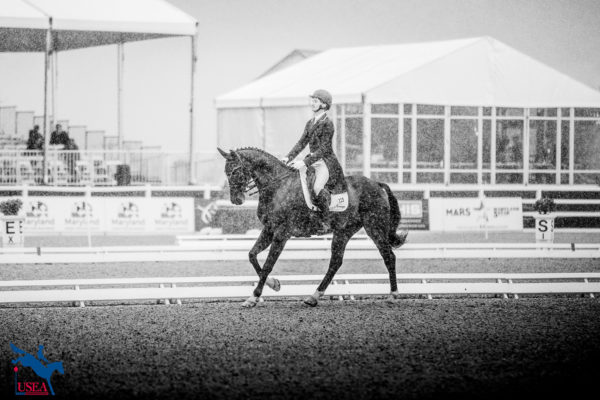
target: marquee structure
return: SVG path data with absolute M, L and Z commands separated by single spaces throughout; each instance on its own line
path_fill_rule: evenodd
M 330 113 L 336 124 L 335 148 L 347 174 L 363 174 L 391 184 L 478 184 L 563 184 L 570 185 L 600 183 L 600 160 L 596 155 L 600 150 L 600 92 L 490 37 L 435 42 L 329 49 L 287 68 L 261 78 L 217 98 L 219 147 L 258 146 L 277 154 L 285 154 L 298 138 L 308 116 L 308 94 L 317 88 L 325 88 L 333 93 L 335 106 Z
M 54 89 L 55 81 L 56 55 L 61 51 L 104 45 L 118 45 L 118 127 L 119 145 L 123 144 L 121 130 L 122 108 L 123 44 L 128 42 L 168 37 L 185 36 L 190 37 L 192 66 L 191 70 L 190 117 L 190 181 L 194 180 L 192 167 L 193 163 L 194 133 L 194 86 L 196 63 L 197 21 L 190 16 L 163 0 L 0 0 L 0 52 L 45 52 L 44 101 L 44 130 L 47 150 L 49 142 L 50 124 L 49 120 L 54 104 Z M 44 168 L 44 180 L 47 184 L 47 168 Z

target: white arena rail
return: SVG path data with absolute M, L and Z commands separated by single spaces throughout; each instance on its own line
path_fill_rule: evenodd
M 127 246 L 91 247 L 0 248 L 0 264 L 73 263 L 151 262 L 156 261 L 193 261 L 246 260 L 255 240 L 244 237 L 198 240 L 192 245 L 170 246 Z M 590 243 L 557 243 L 551 244 L 529 243 L 448 243 L 444 244 L 426 243 L 408 243 L 395 251 L 396 257 L 400 259 L 480 258 L 600 258 L 600 244 Z M 321 238 L 316 240 L 289 240 L 279 259 L 291 260 L 330 259 L 331 240 Z M 371 240 L 358 238 L 350 241 L 343 258 L 348 259 L 380 260 L 380 254 Z M 259 255 L 259 260 L 265 260 L 268 253 L 268 249 Z
M 0 303 L 31 303 L 68 302 L 83 307 L 86 301 L 121 301 L 162 300 L 167 304 L 174 302 L 181 305 L 181 299 L 235 299 L 248 297 L 257 280 L 257 276 L 220 277 L 168 277 L 101 279 L 22 280 L 0 281 Z M 471 274 L 457 273 L 439 274 L 398 274 L 398 288 L 401 295 L 424 295 L 431 299 L 433 295 L 500 295 L 506 298 L 527 294 L 584 294 L 592 297 L 600 292 L 600 273 L 475 273 Z M 384 296 L 389 294 L 388 276 L 384 274 L 339 274 L 324 294 L 341 300 L 345 297 L 353 299 L 357 296 Z M 263 298 L 300 298 L 313 293 L 322 276 L 318 275 L 273 276 L 282 282 L 281 290 L 277 293 L 265 286 Z

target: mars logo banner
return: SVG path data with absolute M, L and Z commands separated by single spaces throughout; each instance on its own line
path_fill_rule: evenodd
M 522 198 L 431 198 L 430 203 L 430 229 L 439 231 L 484 230 L 494 230 L 519 231 L 523 229 L 522 214 Z
M 13 367 L 14 375 L 14 391 L 15 395 L 55 395 L 51 382 L 51 377 L 55 371 L 60 374 L 64 374 L 63 365 L 61 361 L 53 362 L 48 361 L 43 353 L 44 349 L 44 345 L 39 345 L 37 353 L 33 355 L 21 349 L 12 343 L 9 343 L 12 352 L 17 356 L 10 362 L 16 366 Z M 29 378 L 19 377 L 19 372 L 25 372 L 29 369 L 32 370 L 38 378 Z M 20 374 L 29 376 L 31 374 Z

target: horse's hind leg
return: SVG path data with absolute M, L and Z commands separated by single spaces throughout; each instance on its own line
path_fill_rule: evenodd
M 334 232 L 334 235 L 332 241 L 331 254 L 332 252 L 328 270 L 319 286 L 314 294 L 304 299 L 304 303 L 313 307 L 317 305 L 319 299 L 324 293 L 342 264 L 344 252 L 351 235 L 343 234 Z
M 369 236 L 374 242 L 379 251 L 379 252 L 383 259 L 389 274 L 389 278 L 391 291 L 391 298 L 396 298 L 398 294 L 396 272 L 396 257 L 393 251 L 393 249 L 389 241 L 387 232 L 382 229 L 368 226 L 365 226 L 365 230 Z
M 252 248 L 249 253 L 249 260 L 251 264 L 254 268 L 259 278 L 262 270 L 257 258 L 257 255 L 263 251 L 272 243 L 273 239 L 273 233 L 269 230 L 267 228 L 263 228 L 257 240 Z M 279 291 L 281 286 L 279 280 L 272 278 L 268 278 L 266 282 L 267 286 L 276 291 Z

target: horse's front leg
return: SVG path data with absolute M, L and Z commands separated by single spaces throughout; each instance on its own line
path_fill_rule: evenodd
M 258 284 L 254 290 L 253 295 L 248 298 L 243 304 L 244 307 L 254 307 L 262 293 L 265 284 L 273 268 L 285 245 L 290 236 L 288 233 L 277 233 L 273 235 L 273 242 L 272 240 L 268 256 L 259 274 L 260 278 Z
M 258 276 L 260 276 L 262 269 L 259 262 L 258 263 L 257 255 L 263 251 L 272 243 L 273 239 L 273 232 L 266 227 L 261 231 L 261 232 L 257 240 L 252 248 L 249 253 L 249 260 L 251 264 L 254 268 Z M 279 291 L 281 286 L 279 280 L 272 278 L 268 278 L 265 284 L 275 291 Z

